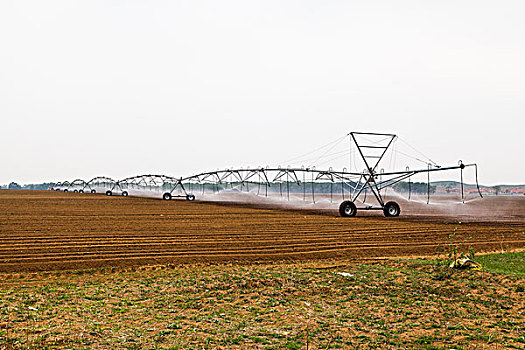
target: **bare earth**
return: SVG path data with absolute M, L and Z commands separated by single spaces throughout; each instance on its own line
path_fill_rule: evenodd
M 525 247 L 524 199 L 503 197 L 472 200 L 460 205 L 452 198 L 440 198 L 428 206 L 416 198 L 410 202 L 399 200 L 403 214 L 398 218 L 384 218 L 378 213 L 359 213 L 357 218 L 337 217 L 337 201 L 319 197 L 316 206 L 296 201 L 255 200 L 248 194 L 207 198 L 216 202 L 165 201 L 152 199 L 42 191 L 12 191 L 0 190 L 0 349 L 331 349 L 481 349 L 524 348 L 525 283 L 523 253 L 498 254 L 503 266 L 514 272 L 466 271 L 449 269 L 446 260 L 405 260 L 398 257 L 445 256 L 456 249 L 483 252 L 520 251 Z M 475 257 L 487 267 L 483 259 L 495 256 Z
M 289 210 L 285 209 L 274 209 L 272 204 L 259 204 L 243 205 L 227 203 L 189 202 L 182 200 L 163 201 L 151 199 L 44 191 L 24 191 L 0 190 L 0 272 L 60 270 L 176 263 L 194 263 L 300 261 L 339 258 L 354 260 L 412 256 L 430 256 L 442 253 L 452 238 L 465 251 L 469 245 L 478 253 L 521 249 L 525 248 L 525 198 L 495 197 L 478 200 L 444 211 L 445 206 L 420 204 L 416 201 L 400 202 L 403 212 L 399 218 L 384 218 L 377 212 L 354 218 L 340 218 L 334 209 Z

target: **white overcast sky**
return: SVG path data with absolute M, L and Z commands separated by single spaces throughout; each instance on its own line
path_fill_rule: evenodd
M 119 178 L 146 173 L 160 173 L 177 176 L 232 166 L 287 165 L 280 163 L 354 131 L 394 132 L 425 154 L 443 164 L 456 164 L 458 160 L 479 163 L 481 184 L 525 183 L 525 1 L 498 1 L 402 1 L 270 1 L 40 1 L 0 1 L 0 184 L 69 180 L 104 175 Z

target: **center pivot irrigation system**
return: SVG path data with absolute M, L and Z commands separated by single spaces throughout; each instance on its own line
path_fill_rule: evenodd
M 411 194 L 411 177 L 420 174 L 427 174 L 427 204 L 429 203 L 431 190 L 430 181 L 430 173 L 460 169 L 461 201 L 465 200 L 463 176 L 464 168 L 473 167 L 475 171 L 477 193 L 482 197 L 478 182 L 477 164 L 464 164 L 460 160 L 458 165 L 442 167 L 431 161 L 427 163 L 425 168 L 412 170 L 408 167 L 401 171 L 387 171 L 379 169 L 379 165 L 397 137 L 393 134 L 350 132 L 350 147 L 356 147 L 356 157 L 362 161 L 365 170 L 359 171 L 347 171 L 345 167 L 341 172 L 331 169 L 318 171 L 315 166 L 295 168 L 269 168 L 271 167 L 227 169 L 206 172 L 183 178 L 179 178 L 163 175 L 143 175 L 126 178 L 118 181 L 107 177 L 97 177 L 87 182 L 81 179 L 56 183 L 51 189 L 64 192 L 95 193 L 104 193 L 109 196 L 113 194 L 143 196 L 145 192 L 161 194 L 163 199 L 182 198 L 192 201 L 200 194 L 204 197 L 205 193 L 217 193 L 225 191 L 236 192 L 250 192 L 260 196 L 279 195 L 290 200 L 290 196 L 316 202 L 316 197 L 329 195 L 330 203 L 334 201 L 334 196 L 343 198 L 338 210 L 342 217 L 354 217 L 359 210 L 381 210 L 386 217 L 397 217 L 402 210 L 396 201 L 385 202 L 384 194 L 387 189 L 400 182 L 408 179 L 408 200 Z M 371 194 L 375 204 L 371 205 L 366 202 L 367 194 Z

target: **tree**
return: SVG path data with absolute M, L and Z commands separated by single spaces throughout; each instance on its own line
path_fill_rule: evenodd
M 8 187 L 8 189 L 21 189 L 21 187 L 18 183 L 14 182 L 11 182 Z
M 427 193 L 428 189 L 428 185 L 427 183 L 419 182 L 414 182 L 409 186 L 408 182 L 400 182 L 398 183 L 393 185 L 394 190 L 401 193 L 404 192 L 408 192 L 410 188 L 411 193 L 423 194 Z M 431 185 L 430 188 L 430 193 L 434 194 L 436 190 L 436 186 Z

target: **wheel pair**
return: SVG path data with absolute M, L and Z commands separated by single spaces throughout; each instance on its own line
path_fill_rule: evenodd
M 163 194 L 163 199 L 166 200 L 171 200 L 172 198 L 172 194 L 167 192 Z M 193 194 L 189 194 L 187 195 L 186 196 L 186 200 L 191 201 L 195 200 L 195 196 Z
M 357 209 L 355 205 L 352 201 L 345 201 L 341 203 L 339 208 L 339 212 L 342 217 L 353 217 L 357 214 Z M 399 216 L 400 212 L 401 212 L 400 207 L 396 202 L 392 201 L 386 203 L 383 207 L 383 212 L 385 217 L 395 217 Z

